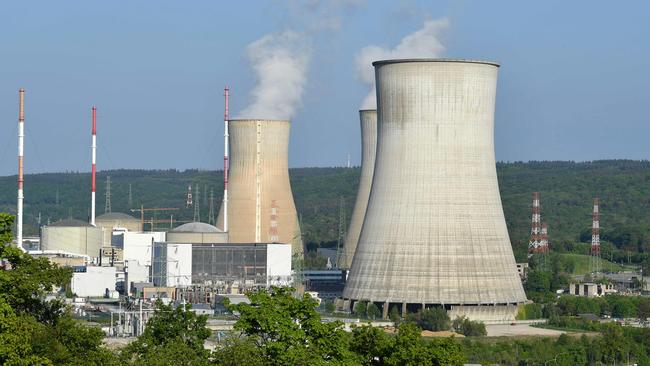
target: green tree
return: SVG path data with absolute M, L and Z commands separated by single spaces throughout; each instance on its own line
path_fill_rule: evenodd
M 262 366 L 266 365 L 266 359 L 261 348 L 257 346 L 253 340 L 247 337 L 241 338 L 233 337 L 224 341 L 224 344 L 216 349 L 213 353 L 214 364 L 221 366 L 237 366 L 241 365 L 252 366 Z
M 197 314 L 191 311 L 191 304 L 174 308 L 172 305 L 165 305 L 159 300 L 153 315 L 149 320 L 142 335 L 122 350 L 122 358 L 126 361 L 133 361 L 137 364 L 166 364 L 161 362 L 167 359 L 176 364 L 188 365 L 201 364 L 209 361 L 209 353 L 203 345 L 212 332 L 206 327 L 207 316 Z
M 486 336 L 487 334 L 486 328 L 484 323 L 477 321 L 473 321 L 464 316 L 462 317 L 457 317 L 452 323 L 452 328 L 458 333 L 462 334 L 466 336 Z
M 233 328 L 245 335 L 260 348 L 267 364 L 272 365 L 319 365 L 328 363 L 333 364 L 349 364 L 354 358 L 353 353 L 349 351 L 348 337 L 343 329 L 341 322 L 322 323 L 319 315 L 316 310 L 316 302 L 306 294 L 301 298 L 296 298 L 292 295 L 293 289 L 273 287 L 269 290 L 261 290 L 257 292 L 247 294 L 250 300 L 250 304 L 242 303 L 228 306 L 231 311 L 239 313 L 240 316 Z
M 401 320 L 402 319 L 399 311 L 397 307 L 398 306 L 393 306 L 390 308 L 389 315 L 389 319 L 394 323 L 395 327 L 398 327 Z
M 379 308 L 376 304 L 372 303 L 367 304 L 366 313 L 369 319 L 375 319 L 381 317 L 381 312 Z
M 358 316 L 362 317 L 366 315 L 368 302 L 364 301 L 359 301 L 354 304 L 353 309 L 353 313 Z
M 392 353 L 393 345 L 392 339 L 382 329 L 366 325 L 368 326 L 354 327 L 352 330 L 352 339 L 349 347 L 357 354 L 358 358 L 357 362 L 362 365 L 384 365 L 387 357 Z
M 114 354 L 102 347 L 103 332 L 99 329 L 82 326 L 72 319 L 67 309 L 62 302 L 45 300 L 45 295 L 53 291 L 55 287 L 66 285 L 70 279 L 71 270 L 63 269 L 45 259 L 36 259 L 14 247 L 10 246 L 13 217 L 0 212 L 0 257 L 8 263 L 5 270 L 0 270 L 0 363 L 10 365 L 82 364 L 87 365 L 109 365 L 118 364 Z
M 408 314 L 407 319 L 413 322 L 423 329 L 433 331 L 445 331 L 451 329 L 451 321 L 445 309 L 438 307 L 420 310 L 416 313 Z

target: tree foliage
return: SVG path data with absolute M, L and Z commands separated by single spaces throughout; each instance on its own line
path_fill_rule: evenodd
M 332 364 L 347 364 L 353 359 L 353 355 L 348 346 L 348 338 L 340 322 L 323 323 L 316 309 L 316 302 L 308 294 L 301 298 L 296 298 L 292 295 L 293 289 L 275 287 L 267 291 L 263 290 L 248 294 L 251 304 L 242 303 L 229 306 L 230 310 L 240 314 L 234 328 L 244 334 L 255 344 L 259 347 L 268 365 L 309 365 Z
M 123 359 L 148 364 L 160 358 L 162 363 L 164 359 L 161 355 L 181 354 L 185 355 L 183 359 L 169 358 L 178 364 L 191 365 L 200 364 L 199 360 L 207 360 L 209 353 L 204 346 L 205 340 L 212 334 L 206 326 L 207 316 L 197 314 L 191 311 L 191 304 L 174 308 L 172 305 L 165 305 L 159 300 L 156 304 L 156 308 L 143 333 L 136 341 L 128 345 L 122 352 Z
M 60 268 L 45 259 L 35 259 L 14 247 L 10 246 L 13 217 L 0 212 L 0 256 L 7 264 L 4 270 L 0 270 L 0 364 L 15 365 L 83 364 L 88 365 L 108 365 L 117 364 L 116 356 L 102 347 L 103 332 L 99 329 L 83 326 L 73 320 L 62 302 L 45 300 L 45 295 L 59 286 L 63 285 L 70 280 L 71 270 Z
M 409 313 L 406 319 L 416 324 L 424 330 L 435 331 L 446 331 L 451 329 L 451 322 L 449 317 L 444 309 L 439 307 L 436 307 L 417 311 L 417 313 Z

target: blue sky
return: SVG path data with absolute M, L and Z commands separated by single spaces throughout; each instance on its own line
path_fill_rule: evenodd
M 650 159 L 650 118 L 646 108 L 650 103 L 650 21 L 650 2 L 561 1 L 526 2 L 516 1 L 372 1 L 368 0 L 298 1 L 240 1 L 10 1 L 0 3 L 0 175 L 16 174 L 17 89 L 27 88 L 26 172 L 89 171 L 90 106 L 98 105 L 98 168 L 185 168 L 219 169 L 222 163 L 222 86 L 231 85 L 233 115 L 249 106 L 257 78 L 247 58 L 247 46 L 266 35 L 295 31 L 308 41 L 311 51 L 301 99 L 292 118 L 290 161 L 291 167 L 344 165 L 349 152 L 355 165 L 360 159 L 358 110 L 368 90 L 356 71 L 355 57 L 362 48 L 372 45 L 392 48 L 428 20 L 447 19 L 449 25 L 441 35 L 446 57 L 486 59 L 500 62 L 495 135 L 497 160 L 537 160 Z

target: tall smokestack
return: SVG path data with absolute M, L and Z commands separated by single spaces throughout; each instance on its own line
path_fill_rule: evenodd
M 91 219 L 90 224 L 95 226 L 96 206 L 96 115 L 97 109 L 94 105 L 92 108 L 92 142 L 91 146 L 92 162 L 92 168 L 91 173 L 92 177 L 91 190 Z
M 24 178 L 23 180 L 24 160 L 24 98 L 25 90 L 21 88 L 19 91 L 19 117 L 18 121 L 19 125 L 18 136 L 18 186 L 17 209 L 17 246 L 23 251 L 23 201 L 24 197 L 23 188 Z
M 229 132 L 228 128 L 229 112 L 229 88 L 226 86 L 224 90 L 225 103 L 224 118 L 224 184 L 223 207 L 223 231 L 226 232 L 228 231 L 228 181 L 229 159 Z

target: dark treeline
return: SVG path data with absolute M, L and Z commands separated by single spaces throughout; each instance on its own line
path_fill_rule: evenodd
M 604 246 L 613 245 L 612 259 L 639 262 L 645 258 L 634 253 L 650 253 L 650 161 L 604 160 L 591 162 L 554 161 L 548 162 L 520 162 L 498 163 L 497 168 L 504 211 L 517 260 L 525 259 L 530 223 L 530 201 L 532 191 L 541 191 L 542 219 L 548 223 L 551 243 L 555 250 L 586 254 L 590 236 L 592 198 L 598 196 L 601 200 L 601 231 Z M 198 185 L 200 192 L 193 197 L 200 202 L 202 222 L 208 220 L 210 190 L 214 192 L 215 217 L 222 200 L 222 172 L 195 170 L 115 170 L 98 172 L 97 195 L 97 213 L 103 213 L 106 175 L 111 175 L 112 211 L 127 212 L 130 208 L 147 207 L 179 207 L 174 213 L 175 220 L 192 220 L 193 208 L 186 209 L 185 204 L 188 185 Z M 290 170 L 291 183 L 300 218 L 305 242 L 311 248 L 335 245 L 338 236 L 340 209 L 342 201 L 347 225 L 352 212 L 359 179 L 360 168 L 295 168 Z M 69 172 L 26 175 L 25 221 L 27 234 L 35 234 L 39 211 L 43 223 L 69 217 L 85 220 L 89 216 L 90 177 L 88 173 Z M 15 177 L 0 177 L 0 211 L 15 213 Z M 132 189 L 132 207 L 127 207 L 129 183 Z M 169 214 L 160 213 L 158 219 L 169 218 Z

